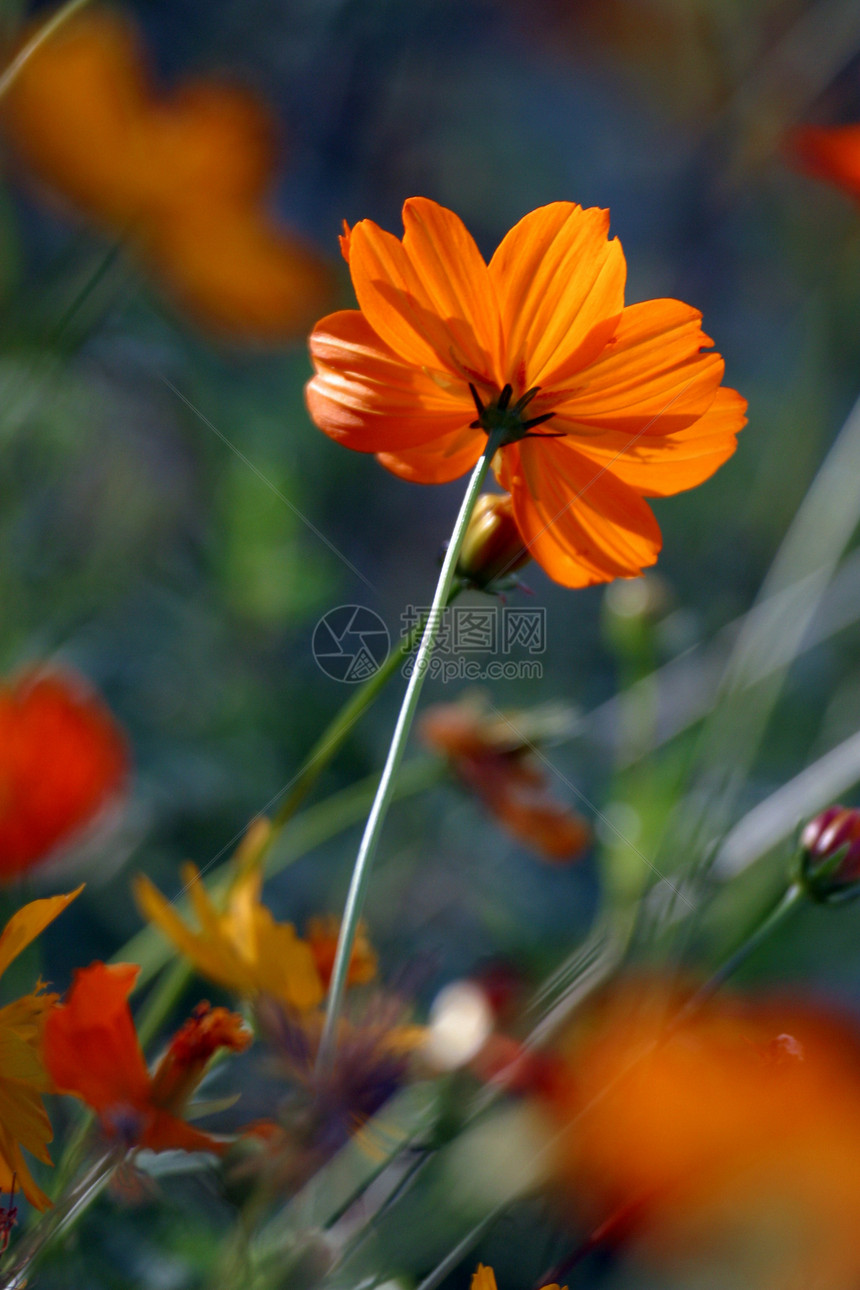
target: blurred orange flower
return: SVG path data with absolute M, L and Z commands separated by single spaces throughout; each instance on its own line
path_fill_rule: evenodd
M 456 775 L 479 799 L 501 825 L 517 840 L 549 861 L 571 860 L 582 854 L 590 840 L 590 829 L 582 816 L 547 796 L 547 776 L 530 755 L 530 745 L 506 719 L 494 718 L 476 698 L 431 706 L 419 720 L 419 734 L 426 744 L 449 759 Z
M 791 148 L 802 168 L 815 177 L 838 186 L 856 199 L 860 199 L 860 124 L 851 124 L 846 126 L 828 127 L 806 127 L 795 131 L 791 139 Z
M 304 332 L 329 297 L 330 275 L 318 257 L 269 215 L 265 202 L 276 163 L 270 118 L 253 96 L 229 86 L 202 80 L 188 83 L 170 94 L 157 94 L 150 83 L 140 39 L 130 19 L 115 12 L 93 8 L 70 19 L 27 60 L 9 90 L 3 116 L 6 133 L 17 155 L 38 180 L 112 236 L 128 237 L 180 305 L 205 326 L 239 339 L 276 342 Z
M 128 776 L 129 762 L 126 740 L 107 708 L 82 678 L 66 670 L 29 671 L 0 686 L 0 880 L 7 881 L 71 842 L 120 796 Z
M 172 1149 L 221 1151 L 225 1143 L 191 1127 L 180 1117 L 214 1053 L 222 1048 L 239 1053 L 248 1047 L 252 1038 L 239 1015 L 202 1003 L 176 1035 L 152 1075 L 146 1067 L 127 1000 L 140 970 L 136 965 L 96 963 L 77 971 L 65 1002 L 52 1011 L 45 1022 L 44 1060 L 56 1091 L 77 1096 L 98 1113 L 105 1134 L 122 1140 L 129 1148 L 142 1147 L 157 1151 Z
M 41 982 L 32 993 L 0 1008 L 0 1191 L 11 1192 L 17 1184 L 30 1203 L 40 1209 L 48 1208 L 50 1200 L 36 1184 L 22 1154 L 22 1147 L 46 1165 L 52 1163 L 46 1147 L 54 1135 L 40 1096 L 49 1090 L 50 1084 L 42 1056 L 42 1042 L 45 1019 L 59 997 L 55 994 L 44 993 Z M 71 893 L 30 902 L 13 915 L 0 935 L 0 976 L 12 962 L 80 893 L 80 887 Z
M 778 1235 L 763 1285 L 787 1285 L 780 1276 L 806 1269 L 817 1287 L 855 1286 L 860 1270 L 860 1038 L 845 1020 L 802 1005 L 717 999 L 679 1022 L 680 996 L 669 989 L 637 987 L 618 990 L 570 1035 L 556 1076 L 544 1094 L 561 1128 L 556 1166 L 588 1220 L 598 1222 L 619 1211 L 634 1215 L 648 1249 L 664 1252 L 702 1242 L 746 1236 L 754 1243 Z
M 530 553 L 557 582 L 574 587 L 636 575 L 657 560 L 661 533 L 644 497 L 670 495 L 705 481 L 732 453 L 745 419 L 745 401 L 734 391 L 720 388 L 725 365 L 702 330 L 700 312 L 675 300 L 657 300 L 624 308 L 626 261 L 617 239 L 608 240 L 609 212 L 560 202 L 533 211 L 509 231 L 487 266 L 459 217 L 428 199 L 412 198 L 404 205 L 402 241 L 364 219 L 342 239 L 360 308 L 331 314 L 316 325 L 309 342 L 316 372 L 306 391 L 311 417 L 329 436 L 355 450 L 376 453 L 385 467 L 410 481 L 441 484 L 473 468 L 492 429 L 505 433 L 494 466 L 499 482 L 512 498 L 514 517 Z

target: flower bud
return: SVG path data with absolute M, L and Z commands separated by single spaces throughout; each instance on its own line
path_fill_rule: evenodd
M 457 570 L 459 576 L 479 588 L 485 588 L 497 580 L 505 578 L 524 566 L 531 558 L 515 521 L 511 498 L 508 494 L 482 494 L 476 503 L 463 544 Z
M 805 827 L 801 835 L 800 879 L 808 895 L 821 903 L 847 899 L 860 895 L 860 810 L 835 804 L 813 818 Z

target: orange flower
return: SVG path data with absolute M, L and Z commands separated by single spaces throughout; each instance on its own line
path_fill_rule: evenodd
M 99 962 L 77 972 L 65 1002 L 50 1013 L 45 1026 L 44 1049 L 46 1065 L 57 1091 L 77 1096 L 98 1113 L 104 1132 L 133 1146 L 158 1151 L 172 1149 L 220 1151 L 224 1144 L 210 1135 L 194 1129 L 179 1118 L 213 1054 L 222 1048 L 239 1053 L 249 1046 L 252 1037 L 237 1014 L 202 1003 L 176 1035 L 152 1075 L 147 1070 L 127 1000 L 140 968 L 131 964 L 106 965 Z
M 49 1082 L 42 1057 L 42 1041 L 45 1019 L 58 999 L 56 994 L 45 993 L 40 982 L 33 992 L 0 1008 L 0 1191 L 12 1192 L 17 1185 L 31 1204 L 45 1210 L 51 1202 L 35 1183 L 22 1152 L 22 1148 L 47 1165 L 52 1163 L 46 1147 L 54 1135 L 42 1102 L 42 1094 L 49 1090 Z M 33 901 L 24 906 L 11 917 L 0 936 L 0 975 L 80 893 L 80 887 L 71 893 Z
M 0 687 L 0 878 L 7 881 L 71 842 L 119 796 L 128 775 L 128 750 L 122 733 L 106 707 L 81 678 L 67 671 L 30 671 Z
M 651 1250 L 665 1250 L 721 1233 L 783 1233 L 778 1272 L 816 1271 L 810 1282 L 826 1287 L 855 1285 L 860 1269 L 860 1037 L 850 1024 L 804 1005 L 718 999 L 707 1002 L 681 1024 L 676 1021 L 681 1001 L 676 991 L 625 987 L 610 997 L 569 1037 L 557 1077 L 546 1085 L 545 1098 L 561 1127 L 556 1167 L 590 1221 L 601 1222 L 617 1212 L 633 1215 Z M 767 1285 L 787 1284 L 776 1275 Z
M 314 959 L 322 983 L 327 990 L 333 970 L 341 922 L 333 915 L 311 917 L 305 929 L 305 937 Z M 356 934 L 347 973 L 347 985 L 365 985 L 376 977 L 378 959 L 368 937 L 366 927 L 361 923 Z
M 275 342 L 304 331 L 329 296 L 329 273 L 309 249 L 271 219 L 264 205 L 275 165 L 271 123 L 261 104 L 245 92 L 215 82 L 193 81 L 170 95 L 156 95 L 149 81 L 139 38 L 129 19 L 95 8 L 68 21 L 29 58 L 10 88 L 4 110 L 6 132 L 18 156 L 43 183 L 113 236 L 130 237 L 142 257 L 161 277 L 179 304 L 206 326 L 241 339 Z
M 575 587 L 638 574 L 657 560 L 661 531 L 643 497 L 673 494 L 705 481 L 731 454 L 744 421 L 745 402 L 736 392 L 721 388 L 724 365 L 702 330 L 699 311 L 671 299 L 624 307 L 625 261 L 618 239 L 608 240 L 608 212 L 560 202 L 535 210 L 510 230 L 487 266 L 465 227 L 453 213 L 425 198 L 412 198 L 403 207 L 405 235 L 401 242 L 368 220 L 358 223 L 343 241 L 360 309 L 334 313 L 317 324 L 310 341 L 316 373 L 306 392 L 311 417 L 329 435 L 352 449 L 375 453 L 387 468 L 405 479 L 435 484 L 455 479 L 475 466 L 491 429 L 505 432 L 494 466 L 500 483 L 512 496 L 514 516 L 530 553 L 556 581 Z
M 796 131 L 792 137 L 791 147 L 802 168 L 814 177 L 836 185 L 846 191 L 850 196 L 860 200 L 860 123 L 837 127 L 807 127 Z
M 529 758 L 529 745 L 505 718 L 494 720 L 477 698 L 456 703 L 435 705 L 428 709 L 420 720 L 419 731 L 424 742 L 449 758 L 456 775 L 472 790 L 496 819 L 512 836 L 547 860 L 556 861 L 570 860 L 580 855 L 588 844 L 590 833 L 584 818 L 547 796 L 546 777 L 539 766 Z

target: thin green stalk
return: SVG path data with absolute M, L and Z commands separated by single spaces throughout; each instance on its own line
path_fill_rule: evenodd
M 722 986 L 787 917 L 799 907 L 805 896 L 804 890 L 800 883 L 792 882 L 771 910 L 721 966 L 695 993 L 685 1005 L 674 1024 L 678 1024 L 714 995 Z
M 374 701 L 391 678 L 399 672 L 420 638 L 427 620 L 422 620 L 391 654 L 373 676 L 369 678 L 341 709 L 314 745 L 290 791 L 273 818 L 273 832 L 264 849 L 264 854 L 268 853 L 278 833 L 289 820 L 341 746 L 354 725 Z M 462 585 L 454 581 L 446 596 L 445 605 L 450 604 L 460 592 Z
M 394 792 L 397 773 L 403 756 L 438 633 L 442 611 L 447 604 L 454 581 L 457 564 L 470 519 L 493 458 L 503 438 L 503 430 L 495 430 L 488 437 L 485 449 L 471 476 L 452 534 L 393 735 L 375 799 L 369 815 L 354 867 L 340 932 L 328 997 L 326 1015 L 317 1058 L 317 1071 L 329 1070 L 333 1060 L 337 1030 L 352 950 L 362 911 L 374 855 Z

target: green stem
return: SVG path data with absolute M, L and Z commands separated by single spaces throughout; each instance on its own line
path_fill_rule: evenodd
M 722 965 L 695 993 L 686 1003 L 673 1024 L 673 1029 L 712 997 L 722 986 L 787 917 L 798 908 L 805 895 L 803 886 L 793 881 L 770 911 Z
M 337 1030 L 353 946 L 362 911 L 373 860 L 394 791 L 397 773 L 401 763 L 440 626 L 441 614 L 447 603 L 454 581 L 457 564 L 470 519 L 493 458 L 503 436 L 503 431 L 497 430 L 489 435 L 485 449 L 473 472 L 457 517 L 394 731 L 374 802 L 370 811 L 354 867 L 341 927 L 329 991 L 324 1025 L 317 1058 L 317 1071 L 327 1071 L 333 1062 Z
M 292 786 L 290 791 L 273 818 L 273 832 L 264 849 L 264 854 L 268 853 L 279 832 L 289 820 L 341 746 L 355 724 L 374 701 L 391 678 L 399 672 L 420 638 L 427 620 L 422 620 L 391 654 L 382 666 L 353 696 L 340 710 L 313 747 Z M 450 603 L 459 593 L 461 586 L 455 583 L 446 595 L 446 604 Z

